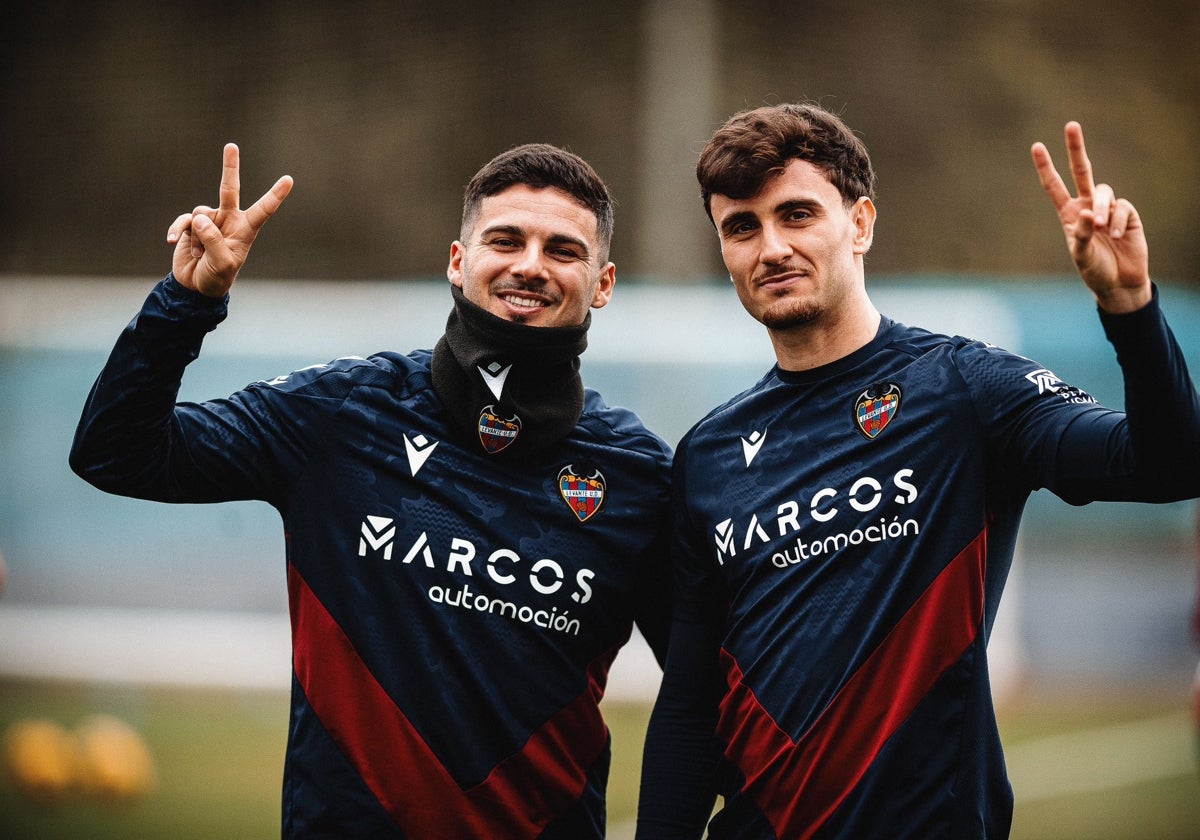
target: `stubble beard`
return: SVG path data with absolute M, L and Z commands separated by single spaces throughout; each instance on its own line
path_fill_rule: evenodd
M 791 297 L 786 297 L 769 305 L 762 313 L 760 320 L 764 326 L 773 331 L 782 331 L 810 326 L 820 320 L 824 310 L 816 300 L 810 298 L 798 300 Z

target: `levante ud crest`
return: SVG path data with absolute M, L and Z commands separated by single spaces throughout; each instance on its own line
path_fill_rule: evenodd
M 489 405 L 481 412 L 478 422 L 479 440 L 488 454 L 496 454 L 509 446 L 515 441 L 521 430 L 521 422 L 518 416 L 514 415 L 506 419 L 497 415 L 494 405 Z
M 900 387 L 893 383 L 886 383 L 869 387 L 857 398 L 854 410 L 854 420 L 857 428 L 869 439 L 875 439 L 892 420 L 898 412 L 901 400 Z
M 568 465 L 559 472 L 557 481 L 560 494 L 580 523 L 586 522 L 598 512 L 604 501 L 606 488 L 605 479 L 599 469 L 591 468 L 577 471 L 574 465 Z

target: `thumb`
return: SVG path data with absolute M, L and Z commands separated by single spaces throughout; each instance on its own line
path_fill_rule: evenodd
M 216 225 L 208 216 L 201 214 L 197 214 L 192 221 L 191 227 L 193 232 L 207 250 L 210 246 L 219 244 L 221 237 L 220 229 Z
M 202 248 L 209 265 L 214 272 L 222 273 L 233 270 L 235 274 L 238 267 L 232 250 L 220 228 L 212 219 L 205 215 L 198 215 L 193 219 L 192 226 L 193 234 Z
M 1072 251 L 1077 261 L 1087 258 L 1089 248 L 1095 233 L 1095 216 L 1091 210 L 1082 210 L 1079 214 L 1072 232 Z
M 192 222 L 192 253 L 197 261 L 193 270 L 191 287 L 202 294 L 212 297 L 222 297 L 229 291 L 241 266 L 235 254 L 217 224 L 205 215 L 198 215 Z

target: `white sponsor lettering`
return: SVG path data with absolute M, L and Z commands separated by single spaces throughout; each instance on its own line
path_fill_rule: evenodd
M 917 499 L 920 491 L 912 481 L 913 469 L 905 468 L 898 471 L 885 483 L 869 475 L 860 476 L 850 483 L 848 491 L 826 486 L 814 492 L 808 505 L 808 515 L 813 522 L 823 524 L 831 522 L 842 513 L 843 504 L 859 513 L 871 513 L 888 504 L 909 505 Z M 894 539 L 919 533 L 920 527 L 916 519 L 901 521 L 897 513 L 890 522 L 886 517 L 873 524 L 818 539 L 805 540 L 797 535 L 793 546 L 773 554 L 772 561 L 776 566 L 785 567 L 811 557 L 831 554 L 848 546 Z M 735 527 L 733 518 L 723 520 L 713 528 L 717 562 L 723 565 L 726 560 L 737 555 L 739 543 L 742 551 L 749 551 L 754 543 L 767 544 L 773 542 L 757 513 L 752 513 L 744 528 Z M 775 511 L 774 522 L 775 539 L 800 533 L 803 529 L 801 514 L 803 507 L 797 499 L 789 499 L 779 504 Z
M 368 546 L 373 550 L 383 549 L 385 560 L 390 560 L 392 553 L 392 541 L 395 536 L 395 529 L 392 518 L 368 516 L 361 525 L 361 534 L 358 553 L 362 558 L 367 555 Z

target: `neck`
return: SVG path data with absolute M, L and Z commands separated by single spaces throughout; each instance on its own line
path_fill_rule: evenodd
M 784 370 L 801 371 L 813 369 L 839 360 L 868 344 L 876 336 L 882 316 L 868 298 L 864 296 L 854 305 L 841 308 L 835 312 L 824 312 L 812 321 L 782 329 L 768 330 L 779 366 Z

